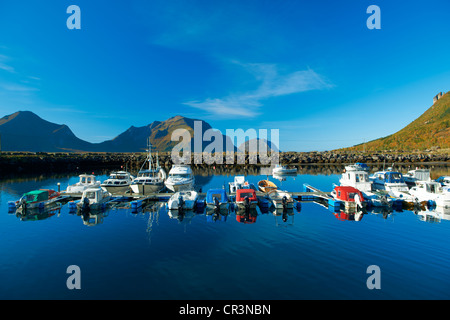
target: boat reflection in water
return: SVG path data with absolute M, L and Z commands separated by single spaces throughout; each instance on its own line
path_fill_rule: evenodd
M 62 206 L 60 203 L 52 203 L 44 207 L 40 207 L 28 208 L 25 210 L 17 210 L 9 213 L 15 213 L 17 218 L 18 218 L 22 221 L 33 221 L 44 220 L 49 218 L 57 214 L 60 215 Z
M 84 225 L 89 226 L 95 226 L 103 223 L 104 218 L 108 216 L 108 211 L 104 211 L 106 212 L 94 212 L 96 213 L 84 212 L 80 213 L 80 215 L 82 219 Z
M 256 218 L 257 220 L 258 213 L 256 208 L 239 208 L 235 213 L 236 217 L 236 221 L 242 223 L 247 224 L 251 224 L 256 223 Z
M 443 220 L 450 220 L 450 208 L 440 207 L 442 206 L 438 206 L 436 207 L 432 207 L 425 210 L 417 211 L 414 212 L 418 217 L 420 221 L 428 222 L 433 223 L 440 223 L 442 219 Z
M 275 222 L 276 226 L 285 226 L 290 225 L 291 227 L 294 223 L 294 216 L 295 212 L 294 208 L 276 208 L 272 207 L 271 210 L 272 215 L 275 217 Z
M 365 213 L 362 211 L 346 210 L 342 210 L 342 209 L 334 213 L 333 211 L 333 213 L 338 220 L 345 221 L 343 220 L 352 221 L 361 221 Z

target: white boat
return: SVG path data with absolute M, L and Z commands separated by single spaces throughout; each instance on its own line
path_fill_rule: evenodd
M 101 182 L 97 180 L 96 179 L 95 175 L 91 174 L 83 174 L 79 175 L 79 182 L 76 183 L 72 185 L 69 185 L 66 190 L 66 193 L 83 193 L 83 191 L 89 188 L 97 187 L 101 187 Z
M 339 181 L 341 186 L 350 186 L 355 188 L 362 192 L 372 192 L 372 182 L 369 178 L 368 173 L 359 166 L 353 165 L 345 166 L 345 169 L 341 176 Z
M 285 209 L 283 208 L 289 209 L 293 209 L 294 205 L 294 201 L 291 195 L 286 191 L 279 190 L 275 190 L 271 192 L 269 192 L 268 197 L 269 201 L 271 201 L 273 206 L 277 209 Z
M 134 178 L 131 174 L 125 171 L 118 171 L 116 172 L 112 172 L 109 177 L 109 178 L 104 181 L 101 185 L 101 187 L 103 187 L 109 192 L 114 194 L 115 193 L 125 192 L 130 190 L 130 186 Z
M 137 177 L 135 178 L 130 186 L 133 193 L 139 194 L 143 194 L 156 193 L 161 191 L 164 187 L 164 182 L 167 176 L 165 170 L 159 166 L 158 154 L 156 157 L 156 162 L 154 165 L 151 153 L 151 145 L 149 142 L 148 149 L 148 153 L 147 157 L 140 170 Z M 148 168 L 144 169 L 144 165 L 148 163 Z
M 409 193 L 409 189 L 405 182 L 401 173 L 394 171 L 387 170 L 385 171 L 380 171 L 376 172 L 371 176 L 369 177 L 373 184 L 373 190 L 384 190 L 388 192 L 391 196 L 407 200 L 413 200 Z
M 391 204 L 392 200 L 387 192 L 379 190 L 373 190 L 372 186 L 373 182 L 369 179 L 369 175 L 366 169 L 357 164 L 358 165 L 353 165 L 345 166 L 344 172 L 343 172 L 339 181 L 341 186 L 349 186 L 357 189 L 362 192 L 365 199 L 369 201 L 375 206 L 387 206 Z
M 295 168 L 289 168 L 286 166 L 275 165 L 277 166 L 273 168 L 272 173 L 275 174 L 293 174 L 297 173 L 297 169 Z
M 446 208 L 446 207 L 450 207 L 450 192 L 449 187 L 442 187 L 438 182 L 432 181 L 417 181 L 415 187 L 411 188 L 410 193 L 414 198 L 416 202 L 430 201 L 434 202 L 438 206 Z
M 430 169 L 421 169 L 417 168 L 414 170 L 410 170 L 405 174 L 403 174 L 403 178 L 405 182 L 408 186 L 412 187 L 419 181 L 431 181 L 430 173 Z
M 188 165 L 173 165 L 170 171 L 169 170 L 169 175 L 165 182 L 165 185 L 170 191 L 175 192 L 186 190 L 190 190 L 193 189 L 195 180 L 191 167 Z
M 112 196 L 110 192 L 101 187 L 97 187 L 95 188 L 91 188 L 84 190 L 80 202 L 77 203 L 77 208 L 82 210 L 86 210 L 93 211 L 102 209 L 102 207 L 106 206 L 106 203 L 111 200 Z
M 232 193 L 236 193 L 237 190 L 249 186 L 248 182 L 245 180 L 245 176 L 235 176 L 233 182 L 229 182 L 229 192 Z
M 195 206 L 198 199 L 198 194 L 197 192 L 193 190 L 188 190 L 190 191 L 179 191 L 172 195 L 170 199 L 168 201 L 168 206 L 169 210 L 193 210 Z

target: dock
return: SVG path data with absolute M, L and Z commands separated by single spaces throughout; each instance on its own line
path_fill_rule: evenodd
M 145 194 L 145 195 L 126 192 L 124 193 L 117 193 L 113 194 L 113 200 L 110 202 L 137 202 L 139 206 L 148 202 L 163 202 L 168 201 L 173 194 L 173 192 L 153 193 Z M 294 200 L 301 202 L 312 202 L 318 199 L 322 199 L 328 201 L 333 199 L 331 196 L 330 192 L 324 192 L 310 186 L 303 192 L 288 192 Z M 77 193 L 69 193 L 61 192 L 61 195 L 64 195 L 70 199 L 68 200 L 76 200 L 81 199 L 81 194 Z M 267 198 L 267 193 L 256 191 L 257 198 L 262 199 Z M 200 199 L 205 199 L 207 193 L 199 192 L 198 194 Z M 236 193 L 229 193 L 229 197 L 234 197 Z

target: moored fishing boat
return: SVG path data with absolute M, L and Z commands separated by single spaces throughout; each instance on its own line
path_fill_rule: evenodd
M 40 189 L 25 193 L 19 200 L 15 202 L 15 206 L 17 210 L 24 210 L 36 208 L 42 208 L 56 202 L 61 201 L 67 198 L 67 196 L 61 196 L 59 192 L 51 189 Z
M 137 177 L 133 181 L 130 186 L 133 193 L 140 194 L 145 195 L 143 194 L 155 193 L 160 192 L 164 187 L 164 182 L 167 176 L 165 171 L 159 164 L 158 154 L 156 157 L 156 162 L 157 163 L 153 164 L 153 160 L 151 152 L 152 145 L 148 142 L 148 154 L 146 159 L 142 165 L 139 171 Z M 144 169 L 144 165 L 148 163 L 148 168 Z
M 236 192 L 236 196 L 235 203 L 239 210 L 240 209 L 255 209 L 258 203 L 258 201 L 255 190 L 250 188 L 247 188 L 243 189 L 238 189 Z
M 287 191 L 275 190 L 273 191 L 268 193 L 268 197 L 272 204 L 276 209 L 292 209 L 294 206 L 294 201 L 291 195 Z
M 245 180 L 245 176 L 235 176 L 233 182 L 229 182 L 229 192 L 232 193 L 236 193 L 237 190 L 249 186 L 249 183 Z
M 206 197 L 206 201 L 207 209 L 212 210 L 224 210 L 228 211 L 229 203 L 228 195 L 227 194 L 225 190 L 226 189 L 209 189 L 207 192 Z
M 165 186 L 172 192 L 176 192 L 184 190 L 189 190 L 193 189 L 195 180 L 191 167 L 188 165 L 173 165 L 170 171 L 169 170 L 169 175 L 165 182 Z
M 407 200 L 413 199 L 409 193 L 409 189 L 405 182 L 401 173 L 394 171 L 388 170 L 386 171 L 380 171 L 376 172 L 371 176 L 369 177 L 373 184 L 373 188 L 376 190 L 384 190 L 388 192 L 391 196 Z
M 331 196 L 336 200 L 341 201 L 344 205 L 346 210 L 352 210 L 362 209 L 365 205 L 365 200 L 362 192 L 357 189 L 353 187 L 347 186 L 336 186 L 331 193 Z
M 192 210 L 194 209 L 199 196 L 197 192 L 193 190 L 186 190 L 184 191 L 179 191 L 173 194 L 171 197 L 168 201 L 168 209 L 171 210 L 176 210 L 180 211 L 185 210 Z
M 265 192 L 265 193 L 277 190 L 278 187 L 271 181 L 267 180 L 260 180 L 258 183 L 258 187 L 260 191 Z
M 68 186 L 65 192 L 68 193 L 72 193 L 76 194 L 81 193 L 85 190 L 92 187 L 99 187 L 102 183 L 96 179 L 95 175 L 91 174 L 82 174 L 80 175 L 79 176 L 79 182 L 76 183 Z
M 417 168 L 414 170 L 410 170 L 405 174 L 403 174 L 403 178 L 406 184 L 410 187 L 416 186 L 416 182 L 423 181 L 431 181 L 430 170 L 428 169 L 423 169 Z
M 415 186 L 411 188 L 410 193 L 414 198 L 414 201 L 418 202 L 429 201 L 437 206 L 446 207 L 450 207 L 450 193 L 448 187 L 442 187 L 439 182 L 433 181 L 418 181 Z
M 81 199 L 77 204 L 77 209 L 84 211 L 97 211 L 105 208 L 107 203 L 112 199 L 112 194 L 105 189 L 101 187 L 96 187 L 92 188 L 89 188 L 84 191 Z
M 346 166 L 343 172 L 339 181 L 341 186 L 349 186 L 357 189 L 362 192 L 363 195 L 366 200 L 370 200 L 371 204 L 375 206 L 388 206 L 392 204 L 392 199 L 386 191 L 382 190 L 373 190 L 372 186 L 373 182 L 369 178 L 368 172 L 359 164 L 354 165 Z
M 290 168 L 286 166 L 284 166 L 276 165 L 273 169 L 272 173 L 275 174 L 295 174 L 297 173 L 297 169 L 294 167 Z
M 118 171 L 116 172 L 112 172 L 109 177 L 109 178 L 104 181 L 101 185 L 101 187 L 105 188 L 107 191 L 113 194 L 116 193 L 126 192 L 130 190 L 130 186 L 134 178 L 129 172 L 125 171 Z

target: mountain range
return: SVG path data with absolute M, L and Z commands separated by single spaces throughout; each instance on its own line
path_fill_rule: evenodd
M 64 152 L 142 152 L 146 150 L 148 137 L 156 151 L 163 152 L 170 152 L 174 146 L 178 145 L 180 141 L 170 141 L 174 130 L 182 128 L 188 130 L 191 137 L 189 142 L 194 153 L 194 130 L 196 120 L 201 124 L 202 137 L 207 129 L 212 129 L 211 125 L 202 120 L 176 116 L 163 121 L 154 121 L 146 126 L 138 127 L 132 126 L 128 129 L 114 138 L 100 143 L 91 143 L 78 138 L 67 125 L 54 123 L 47 121 L 30 111 L 19 111 L 0 119 L 0 151 Z M 450 148 L 450 94 L 443 95 L 419 117 L 408 125 L 394 134 L 362 144 L 338 150 L 353 151 L 364 151 L 403 150 L 403 151 L 422 150 L 437 148 L 446 149 Z M 231 145 L 235 151 L 249 147 L 249 139 L 236 147 L 229 137 L 218 131 L 214 139 L 222 139 L 223 151 L 227 145 Z M 263 140 L 269 150 L 279 151 L 277 146 L 269 141 Z M 202 140 L 201 151 L 213 142 Z M 260 140 L 256 138 L 257 146 Z
M 190 133 L 191 152 L 194 152 L 194 130 L 196 121 L 200 122 L 202 137 L 207 130 L 212 129 L 211 125 L 202 120 L 188 118 L 180 116 L 173 117 L 164 121 L 154 121 L 148 125 L 140 127 L 132 126 L 128 129 L 114 138 L 100 143 L 91 143 L 78 138 L 67 125 L 56 124 L 45 120 L 30 111 L 19 111 L 0 119 L 0 150 L 7 151 L 56 152 L 144 152 L 147 148 L 147 139 L 149 138 L 152 145 L 157 152 L 169 152 L 181 142 L 171 140 L 173 130 L 184 128 Z M 238 150 L 230 138 L 218 131 L 213 139 L 222 139 L 223 150 L 226 150 L 227 143 L 236 151 Z M 201 151 L 216 140 L 206 141 L 202 139 Z M 267 142 L 269 147 L 273 143 Z M 244 147 L 245 143 L 238 147 Z

